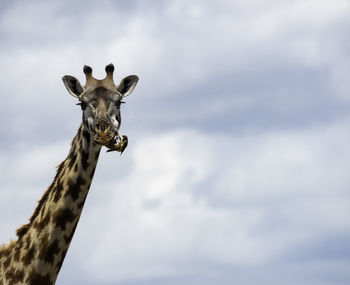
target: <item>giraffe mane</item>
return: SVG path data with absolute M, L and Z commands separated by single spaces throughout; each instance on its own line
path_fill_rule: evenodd
M 22 238 L 22 236 L 26 234 L 36 217 L 39 215 L 40 211 L 47 200 L 49 195 L 51 191 L 54 186 L 58 176 L 61 172 L 62 171 L 64 162 L 63 162 L 57 167 L 58 169 L 55 178 L 53 182 L 45 192 L 44 194 L 38 202 L 38 204 L 29 220 L 29 223 L 23 225 L 19 228 L 16 230 L 16 234 L 18 237 L 18 239 Z
M 64 161 L 57 167 L 57 172 L 54 181 L 46 191 L 42 197 L 38 202 L 38 204 L 34 211 L 34 212 L 29 220 L 29 223 L 23 225 L 15 231 L 18 238 L 17 240 L 11 239 L 9 244 L 0 244 L 0 258 L 10 253 L 15 246 L 18 240 L 20 240 L 28 231 L 31 225 L 35 219 L 38 215 L 43 206 L 47 200 L 50 192 L 52 188 L 57 180 L 58 175 L 60 174 L 63 169 Z
M 16 243 L 16 241 L 12 239 L 11 239 L 9 244 L 4 244 L 0 245 L 0 259 L 3 256 L 7 255 L 10 251 L 11 252 L 14 247 Z

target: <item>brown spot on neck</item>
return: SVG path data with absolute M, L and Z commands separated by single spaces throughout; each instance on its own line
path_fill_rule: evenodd
M 69 223 L 73 222 L 76 217 L 76 213 L 75 215 L 72 210 L 68 208 L 62 208 L 64 209 L 60 209 L 55 213 L 53 215 L 53 223 L 54 223 L 56 227 L 58 227 L 63 231 L 67 230 L 66 229 L 66 225 Z
M 29 274 L 27 279 L 26 280 L 26 284 L 37 285 L 53 285 L 54 283 L 55 282 L 51 281 L 50 276 L 49 274 L 43 275 L 42 275 L 38 273 L 34 270 L 32 270 Z
M 30 250 L 27 250 L 22 259 L 23 264 L 26 266 L 27 266 L 34 260 L 35 250 L 36 252 L 34 245 L 33 245 L 28 249 Z

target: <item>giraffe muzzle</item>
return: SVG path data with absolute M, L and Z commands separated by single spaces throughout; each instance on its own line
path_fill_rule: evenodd
M 97 124 L 95 128 L 95 131 L 94 140 L 98 143 L 105 146 L 112 143 L 114 141 L 115 141 L 118 136 L 118 133 L 113 130 L 109 125 L 99 125 Z

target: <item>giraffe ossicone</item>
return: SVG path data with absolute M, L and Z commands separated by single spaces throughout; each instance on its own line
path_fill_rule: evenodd
M 134 90 L 139 78 L 135 75 L 127 76 L 116 86 L 113 79 L 114 66 L 110 64 L 105 67 L 106 77 L 100 81 L 92 76 L 92 67 L 84 66 L 83 70 L 86 77 L 84 88 L 75 77 L 68 75 L 63 76 L 62 80 L 69 93 L 78 99 L 82 110 L 82 122 L 72 142 L 71 148 L 67 157 L 58 167 L 57 172 L 53 181 L 39 201 L 28 223 L 19 228 L 16 233 L 18 238 L 7 245 L 0 247 L 0 285 L 54 285 L 77 225 L 92 181 L 102 146 L 108 147 L 108 151 L 117 151 L 121 153 L 125 150 L 128 142 L 127 135 L 120 136 L 119 131 L 121 124 L 121 117 L 120 110 L 122 99 L 130 94 Z

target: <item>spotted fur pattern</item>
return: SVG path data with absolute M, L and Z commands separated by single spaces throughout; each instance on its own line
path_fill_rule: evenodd
M 54 180 L 39 201 L 37 206 L 28 224 L 24 225 L 17 230 L 18 239 L 5 246 L 0 249 L 0 285 L 17 285 L 21 284 L 32 285 L 51 285 L 55 283 L 58 274 L 69 246 L 80 216 L 95 170 L 101 147 L 92 140 L 90 132 L 82 125 L 72 143 L 71 149 L 67 158 L 58 167 L 57 173 Z

